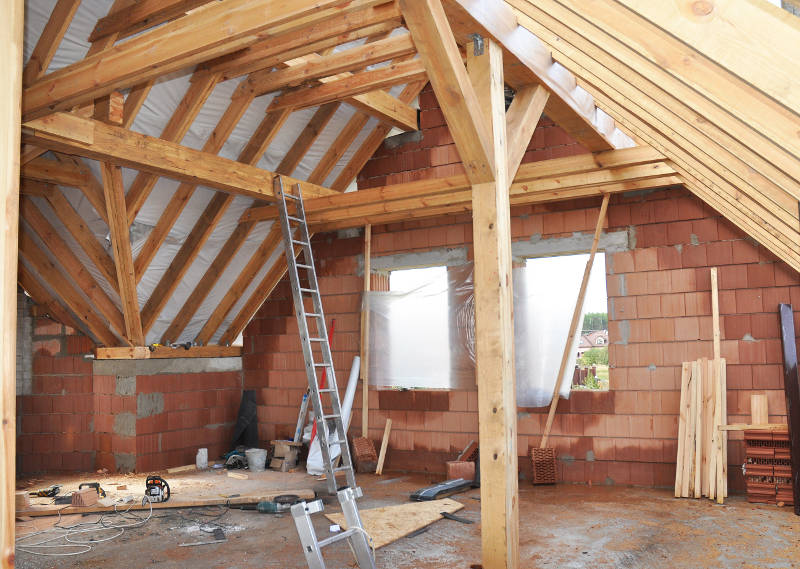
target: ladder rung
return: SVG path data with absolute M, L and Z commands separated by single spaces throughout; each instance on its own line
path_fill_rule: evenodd
M 341 445 L 347 442 L 346 440 L 333 440 L 328 442 L 330 443 L 328 444 L 337 444 Z
M 301 218 L 299 218 L 292 216 L 287 215 L 287 219 L 300 223 L 305 223 L 305 220 Z
M 317 313 L 306 312 L 304 313 L 305 317 L 321 317 L 324 315 Z
M 322 548 L 342 540 L 344 539 L 348 539 L 359 530 L 349 529 L 348 530 L 330 537 L 324 539 L 317 542 L 317 547 Z
M 331 364 L 323 363 L 316 363 L 315 362 L 314 367 L 323 367 L 328 368 L 333 366 Z
M 292 243 L 305 246 L 308 246 L 309 244 L 308 242 L 299 240 L 291 239 Z
M 309 341 L 321 342 L 325 342 L 328 340 L 325 338 L 319 338 L 313 337 L 315 338 L 309 338 Z
M 316 289 L 306 288 L 302 288 L 298 289 L 302 292 L 309 293 L 317 293 L 318 295 L 319 291 Z
M 296 263 L 296 265 L 297 267 L 309 270 L 311 270 L 314 268 L 311 266 L 306 264 Z
M 341 418 L 341 415 L 339 414 L 334 413 L 334 414 L 325 415 L 324 413 L 322 417 L 325 420 L 337 418 Z
M 335 389 L 331 388 L 322 388 L 318 389 L 318 392 L 323 393 L 328 393 L 336 391 Z
M 286 198 L 298 201 L 300 200 L 300 197 L 289 193 L 285 193 L 284 191 L 283 196 Z
M 339 466 L 341 467 L 333 468 L 334 472 L 340 472 L 352 470 L 352 467 L 348 466 Z

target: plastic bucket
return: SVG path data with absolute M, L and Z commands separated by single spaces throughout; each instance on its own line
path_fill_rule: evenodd
M 253 472 L 260 472 L 265 471 L 266 467 L 267 451 L 264 449 L 253 448 L 245 451 L 245 453 L 249 470 Z

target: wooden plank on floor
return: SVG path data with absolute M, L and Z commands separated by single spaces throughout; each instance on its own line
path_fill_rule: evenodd
M 433 523 L 443 518 L 441 512 L 453 513 L 463 508 L 463 504 L 448 498 L 426 502 L 419 502 L 361 510 L 360 515 L 364 529 L 372 537 L 374 549 L 378 549 Z M 347 530 L 347 525 L 342 513 L 324 515 L 327 519 Z

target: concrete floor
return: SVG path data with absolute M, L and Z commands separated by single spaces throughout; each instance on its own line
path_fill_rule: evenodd
M 664 568 L 730 567 L 743 568 L 769 568 L 800 567 L 800 518 L 793 515 L 791 508 L 748 504 L 743 497 L 733 496 L 722 507 L 707 500 L 674 499 L 669 491 L 603 486 L 563 485 L 536 488 L 523 483 L 520 489 L 520 545 L 522 568 Z M 88 553 L 71 557 L 38 557 L 17 551 L 17 568 L 66 568 L 157 567 L 166 569 L 203 568 L 306 568 L 291 516 L 230 510 L 215 522 L 224 527 L 229 541 L 218 544 L 178 548 L 179 543 L 209 540 L 210 535 L 199 530 L 197 522 L 210 519 L 200 510 L 183 509 L 181 517 L 173 511 L 158 511 L 144 527 L 129 530 L 115 540 L 98 544 Z M 445 519 L 434 523 L 422 534 L 402 539 L 377 551 L 378 568 L 467 568 L 480 563 L 480 506 L 478 489 L 452 497 L 466 506 L 457 514 L 476 521 L 473 526 Z M 359 504 L 363 508 L 406 503 L 411 492 L 429 483 L 425 476 L 361 475 L 359 481 L 366 494 Z M 355 567 L 346 545 L 338 544 L 325 550 L 328 568 Z M 320 514 L 316 522 L 318 536 L 328 533 L 328 522 Z M 31 522 L 17 524 L 18 535 L 31 530 Z M 339 511 L 335 499 L 325 511 Z

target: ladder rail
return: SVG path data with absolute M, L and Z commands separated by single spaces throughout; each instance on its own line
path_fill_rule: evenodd
M 320 448 L 327 477 L 327 485 L 332 494 L 337 492 L 336 472 L 344 472 L 348 487 L 356 487 L 355 474 L 343 421 L 338 389 L 319 287 L 302 197 L 300 185 L 295 186 L 296 196 L 286 193 L 280 176 L 276 176 L 273 181 L 274 192 L 278 199 L 278 206 L 287 264 L 287 270 L 290 280 L 309 387 L 309 397 L 314 411 Z M 318 368 L 326 368 L 328 385 L 325 392 L 330 394 L 328 406 L 331 412 L 326 412 L 322 401 L 317 373 Z M 339 446 L 343 467 L 334 468 L 329 445 L 331 431 L 335 432 L 334 444 Z M 308 319 L 310 313 L 316 321 L 316 338 L 311 338 Z M 302 266 L 307 278 L 308 287 L 301 287 L 298 265 Z M 288 214 L 287 198 L 294 202 L 296 212 L 294 216 Z M 316 362 L 312 342 L 319 345 L 321 362 Z M 305 301 L 310 295 L 313 313 L 306 312 Z M 303 263 L 297 263 L 295 245 L 303 255 Z M 291 224 L 292 220 L 298 225 L 295 229 Z

